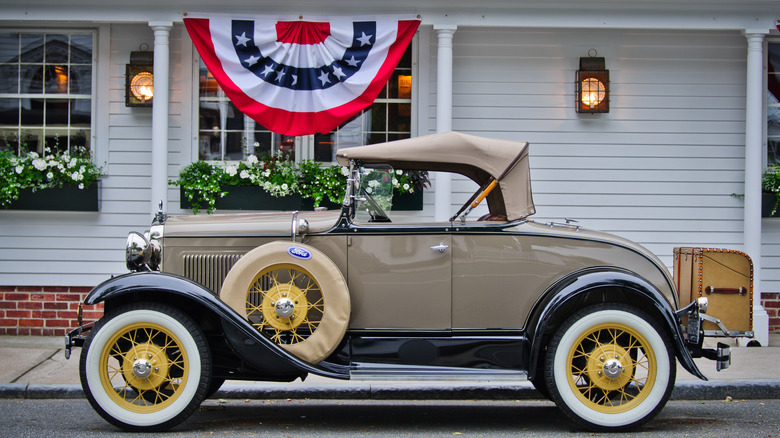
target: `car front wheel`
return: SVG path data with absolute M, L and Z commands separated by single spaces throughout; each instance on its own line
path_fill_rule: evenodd
M 141 431 L 167 430 L 184 420 L 196 410 L 205 397 L 210 383 L 210 353 L 203 334 L 190 317 L 178 310 L 161 304 L 147 303 L 127 306 L 112 312 L 99 321 L 82 349 L 80 364 L 80 377 L 85 394 L 93 408 L 107 421 L 126 430 Z
M 632 307 L 602 304 L 583 309 L 564 322 L 549 345 L 545 378 L 553 401 L 575 422 L 591 430 L 604 431 L 616 431 L 634 428 L 649 420 L 663 408 L 672 391 L 676 375 L 676 366 L 667 336 L 648 315 Z

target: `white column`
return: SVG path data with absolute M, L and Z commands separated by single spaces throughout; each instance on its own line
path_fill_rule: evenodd
M 152 151 L 151 174 L 151 210 L 152 214 L 157 212 L 160 200 L 164 202 L 167 207 L 168 132 L 169 104 L 169 36 L 172 26 L 172 22 L 149 22 L 149 26 L 154 30 L 154 93 L 152 111 Z
M 436 132 L 440 133 L 452 130 L 452 94 L 453 72 L 453 55 L 452 42 L 457 26 L 451 25 L 433 26 L 438 38 L 437 67 L 437 113 Z M 451 174 L 446 172 L 438 172 L 435 176 L 434 221 L 447 221 L 452 213 L 452 183 Z
M 752 258 L 754 265 L 754 289 L 753 326 L 756 339 L 764 346 L 768 346 L 768 315 L 761 304 L 761 236 L 762 232 L 761 201 L 763 161 L 763 128 L 765 121 L 763 114 L 764 91 L 763 70 L 763 42 L 768 30 L 745 30 L 747 41 L 747 67 L 746 108 L 745 181 L 744 234 L 745 252 Z

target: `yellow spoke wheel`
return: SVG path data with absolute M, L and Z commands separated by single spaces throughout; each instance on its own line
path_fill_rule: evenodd
M 294 344 L 304 341 L 316 331 L 322 320 L 325 302 L 320 286 L 310 273 L 298 266 L 290 264 L 280 264 L 271 266 L 261 271 L 253 280 L 247 293 L 246 310 L 249 321 L 259 330 L 273 330 L 272 340 L 279 344 Z
M 579 337 L 570 351 L 568 361 L 571 365 L 571 375 L 570 386 L 583 402 L 595 410 L 606 413 L 625 412 L 641 402 L 647 396 L 655 381 L 656 366 L 655 358 L 643 336 L 630 327 L 620 324 L 600 324 Z
M 544 373 L 546 386 L 549 390 L 551 399 L 573 420 L 591 430 L 615 431 L 633 428 L 649 420 L 663 408 L 673 389 L 676 372 L 674 353 L 667 335 L 649 315 L 635 308 L 614 304 L 597 304 L 581 310 L 570 317 L 562 324 L 549 342 Z
M 170 405 L 180 394 L 180 383 L 188 377 L 188 365 L 186 353 L 182 353 L 181 341 L 166 328 L 156 324 L 144 323 L 137 323 L 130 325 L 115 333 L 108 342 L 101 355 L 100 362 L 106 366 L 100 369 L 100 378 L 105 390 L 117 403 L 126 405 L 126 409 L 139 413 L 159 411 Z
M 181 422 L 196 410 L 206 395 L 210 379 L 211 367 L 210 352 L 203 332 L 188 315 L 177 309 L 159 303 L 138 303 L 120 307 L 109 312 L 95 325 L 82 349 L 80 371 L 82 386 L 91 405 L 107 421 L 124 429 L 135 431 L 148 431 L 165 430 Z

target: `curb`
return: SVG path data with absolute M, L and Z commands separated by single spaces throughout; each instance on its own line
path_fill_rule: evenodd
M 411 385 L 407 386 L 386 384 L 376 385 L 301 385 L 293 387 L 277 384 L 261 385 L 226 384 L 210 398 L 219 399 L 307 399 L 440 400 L 546 400 L 528 381 L 513 385 L 467 385 L 457 386 Z M 676 383 L 670 400 L 726 400 L 728 396 L 735 400 L 744 399 L 780 399 L 780 380 L 736 380 L 703 382 L 693 381 L 681 381 Z M 0 384 L 0 399 L 80 399 L 85 398 L 81 385 Z

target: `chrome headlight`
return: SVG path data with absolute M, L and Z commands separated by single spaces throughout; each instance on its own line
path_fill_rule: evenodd
M 149 241 L 145 236 L 137 232 L 130 232 L 127 237 L 126 248 L 126 262 L 127 268 L 131 271 L 138 271 L 149 270 L 148 265 L 152 254 Z
M 134 271 L 153 271 L 160 270 L 162 247 L 162 243 L 163 225 L 153 225 L 150 229 L 143 234 L 136 232 L 129 232 L 126 245 L 126 264 L 129 270 Z

